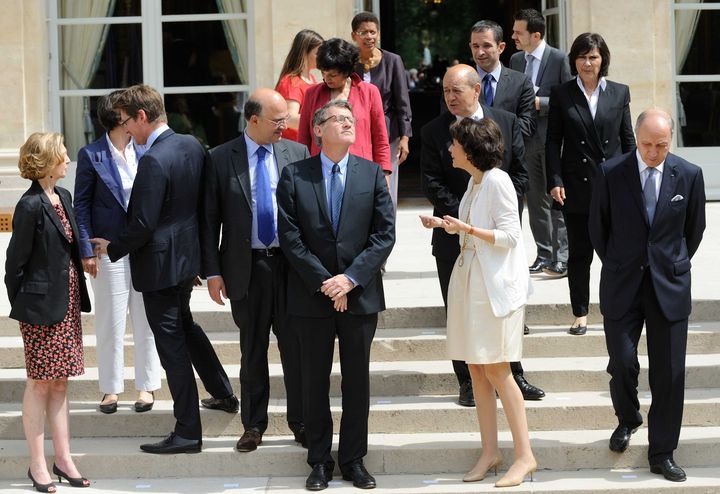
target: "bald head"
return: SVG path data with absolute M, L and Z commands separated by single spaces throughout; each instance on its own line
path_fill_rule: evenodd
M 642 112 L 638 117 L 635 128 L 636 138 L 638 150 L 643 161 L 648 167 L 656 167 L 664 161 L 669 151 L 672 140 L 672 135 L 674 128 L 674 123 L 671 116 L 666 111 L 656 108 L 652 108 Z
M 280 140 L 282 136 L 282 132 L 287 126 L 287 120 L 289 116 L 287 104 L 283 96 L 274 90 L 269 88 L 259 88 L 251 94 L 245 105 L 244 110 L 245 117 L 247 121 L 247 127 L 246 132 L 251 139 L 258 144 L 263 145 L 271 144 Z
M 458 64 L 448 69 L 443 79 L 443 92 L 446 104 L 449 110 L 453 115 L 461 117 L 468 117 L 474 114 L 477 109 L 479 104 L 478 100 L 480 93 L 481 87 L 479 75 L 474 68 L 464 64 Z

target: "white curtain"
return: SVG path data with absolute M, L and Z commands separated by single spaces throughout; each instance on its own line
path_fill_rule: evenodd
M 701 11 L 697 10 L 675 10 L 675 47 L 676 51 L 675 68 L 676 73 L 680 74 L 687 57 L 693 41 Z M 676 96 L 678 104 L 678 126 L 677 139 L 679 147 L 683 145 L 682 133 L 679 129 L 686 125 L 686 116 L 683 104 L 680 97 L 679 84 L 676 87 Z M 701 3 L 703 0 L 675 0 L 676 4 L 687 3 Z
M 235 66 L 242 84 L 249 84 L 248 52 L 248 36 L 247 21 L 243 19 L 222 20 L 226 40 Z M 216 0 L 219 13 L 243 13 L 247 12 L 247 0 Z
M 105 24 L 87 25 L 61 26 L 61 89 L 86 89 L 94 76 L 101 58 L 107 35 L 110 26 Z M 64 130 L 66 146 L 71 157 L 75 157 L 79 148 L 87 144 L 92 137 L 92 124 L 88 97 L 64 97 L 63 104 Z M 61 2 L 61 17 L 66 18 L 111 17 L 115 6 L 115 0 L 94 0 L 90 2 L 68 1 Z

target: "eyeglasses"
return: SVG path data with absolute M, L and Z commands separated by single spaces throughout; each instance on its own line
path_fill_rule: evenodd
M 124 128 L 128 127 L 127 126 L 128 121 L 132 119 L 134 117 L 130 116 L 129 117 L 122 121 L 118 124 Z
M 340 114 L 336 114 L 331 116 L 320 122 L 320 126 L 331 120 L 333 120 L 338 123 L 343 124 L 347 121 L 350 125 L 354 125 L 356 121 L 354 117 Z
M 260 117 L 274 125 L 275 128 L 279 128 L 284 126 L 286 127 L 288 123 L 290 117 L 288 116 L 283 118 L 272 120 L 274 119 L 269 119 L 265 117 Z
M 356 31 L 355 34 L 360 37 L 368 37 L 372 38 L 377 37 L 378 33 L 377 31 L 370 30 L 367 30 L 363 31 Z

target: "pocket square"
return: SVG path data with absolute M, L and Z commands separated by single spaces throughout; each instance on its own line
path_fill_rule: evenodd
M 670 202 L 676 202 L 684 200 L 684 198 L 683 196 L 678 194 L 671 198 Z

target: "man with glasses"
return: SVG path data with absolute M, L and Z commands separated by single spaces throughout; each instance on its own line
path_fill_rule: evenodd
M 362 463 L 367 452 L 369 400 L 369 357 L 379 312 L 385 309 L 381 269 L 395 242 L 394 211 L 381 166 L 348 152 L 355 139 L 355 121 L 350 103 L 334 99 L 316 111 L 313 118 L 313 133 L 321 152 L 313 157 L 285 167 L 278 185 L 278 232 L 281 246 L 290 266 L 288 274 L 288 321 L 298 331 L 302 358 L 303 411 L 308 447 L 307 462 L 313 469 L 305 484 L 308 490 L 324 490 L 332 478 L 335 462 L 331 455 L 333 424 L 329 401 L 330 376 L 333 362 L 334 342 L 338 338 L 342 381 L 342 414 L 339 437 L 338 460 L 343 478 L 360 488 L 374 488 L 377 484 Z
M 243 108 L 247 126 L 242 135 L 211 150 L 206 160 L 203 214 L 201 224 L 202 274 L 206 276 L 210 296 L 218 305 L 224 305 L 223 299 L 229 299 L 233 318 L 240 331 L 241 366 L 240 373 L 240 409 L 244 431 L 235 448 L 241 452 L 254 451 L 262 442 L 262 436 L 268 425 L 269 375 L 267 354 L 271 327 L 277 338 L 283 369 L 287 399 L 287 420 L 297 442 L 305 446 L 305 433 L 303 428 L 299 346 L 296 335 L 286 323 L 286 261 L 279 247 L 277 235 L 277 205 L 275 194 L 280 174 L 288 164 L 310 157 L 306 146 L 280 138 L 289 118 L 287 104 L 283 96 L 271 89 L 260 88 L 251 95 Z M 207 398 L 201 401 L 204 407 L 234 413 L 238 411 L 238 401 L 233 397 L 226 399 Z

